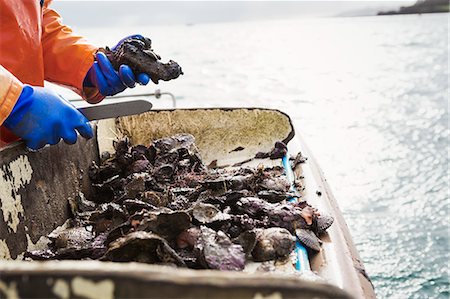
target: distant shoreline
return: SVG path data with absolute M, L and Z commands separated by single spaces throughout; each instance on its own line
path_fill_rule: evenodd
M 390 15 L 413 14 L 436 13 L 448 13 L 450 10 L 450 3 L 446 0 L 423 0 L 421 1 L 417 1 L 414 5 L 405 7 L 400 7 L 400 9 L 395 11 L 394 10 L 390 11 L 381 11 L 376 14 L 379 15 Z

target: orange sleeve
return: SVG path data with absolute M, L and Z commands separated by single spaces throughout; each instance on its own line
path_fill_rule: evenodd
M 0 126 L 10 114 L 22 91 L 23 85 L 18 79 L 2 66 L 0 64 Z
M 49 1 L 44 6 L 43 10 L 42 33 L 42 42 L 44 61 L 44 71 L 45 79 L 71 88 L 92 104 L 100 101 L 104 98 L 96 88 L 83 89 L 83 81 L 89 69 L 92 65 L 94 61 L 94 54 L 98 48 L 90 44 L 83 38 L 74 34 L 71 28 L 62 24 L 60 15 L 56 12 L 48 7 Z

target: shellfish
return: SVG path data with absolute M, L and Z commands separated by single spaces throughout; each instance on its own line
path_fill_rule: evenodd
M 145 73 L 149 75 L 152 81 L 157 85 L 159 80 L 167 81 L 178 78 L 183 72 L 180 66 L 176 62 L 171 60 L 167 63 L 163 63 L 160 61 L 161 57 L 154 52 L 152 48 L 152 43 L 149 38 L 140 36 L 132 36 L 121 41 L 113 50 L 108 47 L 99 49 L 99 51 L 104 52 L 115 69 L 118 70 L 121 65 L 124 64 L 129 65 L 136 77 L 139 73 Z

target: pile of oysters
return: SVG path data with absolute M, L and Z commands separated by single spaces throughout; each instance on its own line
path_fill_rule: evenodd
M 50 241 L 48 249 L 27 252 L 25 257 L 37 260 L 50 259 L 93 259 L 122 262 L 133 261 L 147 263 L 172 265 L 197 269 L 243 270 L 250 261 L 264 262 L 290 259 L 297 239 L 312 253 L 320 251 L 320 241 L 318 237 L 332 224 L 334 218 L 320 213 L 301 199 L 291 200 L 296 197 L 282 167 L 242 167 L 212 168 L 204 165 L 194 142 L 194 137 L 189 134 L 179 134 L 154 141 L 150 146 L 138 145 L 132 146 L 128 138 L 115 142 L 115 154 L 103 153 L 101 165 L 93 164 L 88 172 L 96 195 L 86 200 L 82 194 L 70 202 L 74 217 L 48 235 Z M 306 161 L 300 154 L 291 161 L 295 164 Z

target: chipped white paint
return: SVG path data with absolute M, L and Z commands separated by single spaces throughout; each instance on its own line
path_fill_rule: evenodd
M 23 253 L 18 254 L 15 259 L 12 260 L 15 260 L 20 261 L 24 260 L 25 252 L 21 252 Z
M 18 294 L 16 282 L 11 282 L 9 285 L 4 282 L 0 280 L 0 295 L 5 296 L 0 298 L 11 299 L 19 299 L 19 294 Z
M 0 238 L 0 260 L 10 260 L 11 258 L 10 252 L 6 242 L 6 240 L 1 240 Z
M 23 216 L 24 210 L 21 201 L 21 197 L 18 192 L 22 188 L 31 181 L 33 171 L 27 156 L 23 155 L 1 168 L 0 169 L 0 194 L 1 208 L 4 220 L 13 232 L 17 232 L 17 228 L 20 221 L 19 215 Z
M 73 280 L 72 278 L 71 286 L 73 294 L 77 296 L 84 297 L 90 299 L 114 299 L 114 283 L 110 280 L 104 280 L 96 282 L 91 280 L 76 276 Z
M 43 250 L 48 248 L 48 246 L 50 243 L 51 242 L 50 239 L 45 236 L 41 236 L 36 243 L 33 243 L 28 233 L 26 233 L 27 243 L 27 251 Z
M 24 226 L 25 234 L 25 235 L 27 239 L 27 249 L 23 252 L 17 255 L 17 257 L 13 260 L 23 260 L 24 258 L 25 252 L 30 251 L 41 250 L 45 250 L 49 248 L 49 243 L 50 245 L 51 241 L 47 236 L 41 236 L 36 243 L 33 243 L 29 234 L 27 233 L 29 230 L 27 226 Z M 69 226 L 71 220 L 67 219 L 62 225 L 56 228 L 51 232 L 57 234 L 62 231 L 67 229 Z M 1 243 L 0 245 L 0 261 L 2 258 L 2 252 L 3 254 Z M 0 242 L 2 241 L 1 239 Z
M 253 298 L 254 299 L 281 299 L 283 298 L 281 293 L 277 292 L 274 292 L 274 293 L 266 295 L 264 295 L 260 293 L 256 293 Z
M 61 279 L 57 279 L 53 286 L 52 290 L 53 294 L 55 294 L 56 297 L 62 299 L 66 299 L 70 298 L 70 289 L 68 284 L 65 280 Z
M 99 153 L 106 151 L 111 152 L 115 152 L 115 149 L 113 145 L 113 141 L 118 139 L 118 136 L 115 119 L 107 119 L 98 121 L 97 128 L 97 141 L 99 149 Z

